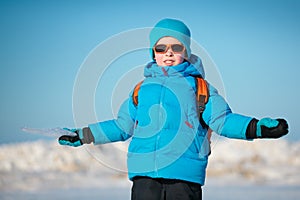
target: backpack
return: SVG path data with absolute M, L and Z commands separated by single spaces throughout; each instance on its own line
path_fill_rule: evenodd
M 200 76 L 195 76 L 194 79 L 195 79 L 196 87 L 196 91 L 195 93 L 197 101 L 198 113 L 200 123 L 202 126 L 202 127 L 207 129 L 209 128 L 207 124 L 204 121 L 202 117 L 202 114 L 205 109 L 205 106 L 208 101 L 209 97 L 209 91 L 207 82 Z M 138 104 L 138 93 L 143 82 L 143 80 L 142 80 L 135 86 L 133 91 L 132 98 L 134 105 L 137 106 Z

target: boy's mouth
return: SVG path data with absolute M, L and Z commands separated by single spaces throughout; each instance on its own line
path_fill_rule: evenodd
M 164 63 L 168 66 L 172 66 L 175 61 L 173 60 L 165 60 Z

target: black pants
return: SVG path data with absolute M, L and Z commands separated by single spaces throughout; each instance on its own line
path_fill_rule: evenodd
M 202 192 L 201 185 L 199 184 L 184 181 L 169 179 L 154 179 L 147 177 L 136 177 L 133 181 L 132 191 L 131 196 L 131 200 L 202 200 Z

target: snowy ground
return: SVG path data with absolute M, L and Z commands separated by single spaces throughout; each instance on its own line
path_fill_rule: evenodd
M 126 179 L 126 144 L 105 145 L 100 147 L 87 147 L 73 148 L 60 146 L 54 142 L 38 141 L 37 142 L 0 145 L 0 199 L 88 199 L 130 199 L 131 182 Z M 291 200 L 300 198 L 300 143 L 290 143 L 283 140 L 266 140 L 251 142 L 246 142 L 234 140 L 226 140 L 213 143 L 208 169 L 208 175 L 206 184 L 203 188 L 204 199 L 220 200 L 225 199 L 237 199 L 241 200 L 252 199 L 264 199 Z
M 54 199 L 59 200 L 89 199 L 114 200 L 130 200 L 131 183 L 129 183 L 124 179 L 115 181 L 107 186 L 95 187 L 91 186 L 82 188 L 75 187 L 67 188 L 56 188 L 36 190 L 14 190 L 4 191 L 0 193 L 0 199 L 7 200 L 14 200 L 18 199 L 27 200 L 41 200 L 39 199 L 50 200 Z M 292 185 L 272 185 L 247 183 L 237 184 L 227 184 L 223 182 L 221 183 L 217 180 L 209 180 L 203 189 L 203 199 L 206 200 L 261 200 L 271 199 L 278 200 L 298 200 L 300 196 L 300 186 Z

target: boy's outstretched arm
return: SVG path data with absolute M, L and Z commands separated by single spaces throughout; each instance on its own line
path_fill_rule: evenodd
M 65 135 L 61 136 L 58 140 L 59 144 L 63 145 L 67 145 L 71 146 L 76 147 L 80 146 L 84 144 L 91 144 L 89 143 L 100 144 L 109 143 L 119 141 L 124 141 L 131 137 L 133 133 L 134 122 L 135 112 L 135 107 L 131 101 L 131 98 L 128 98 L 122 105 L 119 111 L 117 118 L 115 119 L 104 121 L 93 124 L 91 124 L 87 127 L 76 129 L 67 129 L 67 130 L 77 134 L 75 135 Z
M 263 118 L 260 121 L 252 117 L 234 113 L 233 114 L 231 110 L 224 98 L 218 94 L 217 90 L 210 84 L 210 95 L 209 100 L 203 113 L 203 118 L 206 124 L 215 132 L 221 135 L 229 138 L 244 139 L 269 138 L 278 138 L 283 136 L 288 133 L 288 126 L 287 121 L 283 119 L 279 119 Z

